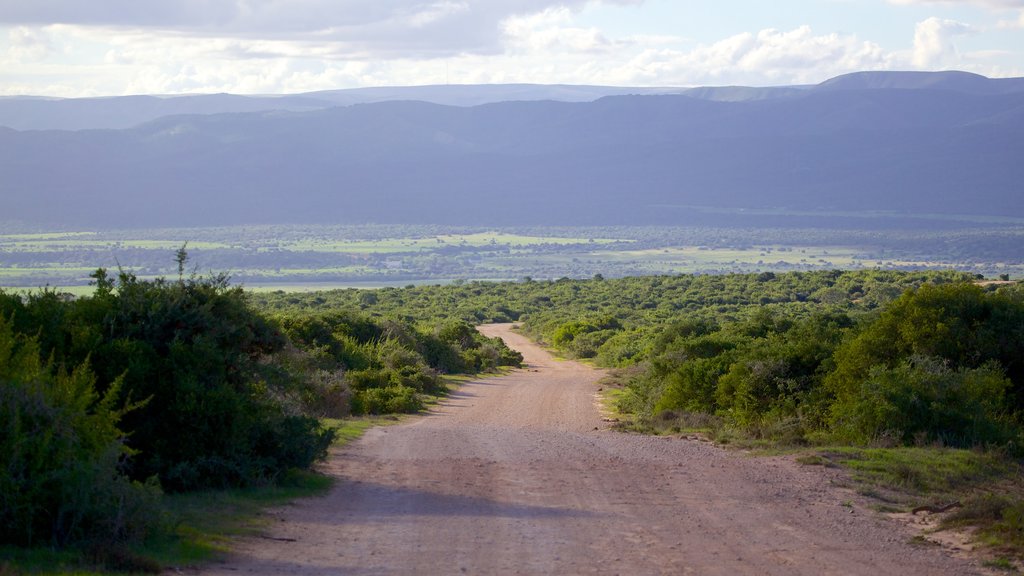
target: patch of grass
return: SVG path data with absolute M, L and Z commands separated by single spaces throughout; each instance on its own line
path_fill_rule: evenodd
M 983 531 L 997 537 L 1003 545 L 1010 546 L 1020 554 L 1024 549 L 1024 500 L 1018 499 L 1002 510 L 1001 519 Z
M 724 427 L 722 419 L 713 415 L 694 412 L 678 412 L 665 410 L 648 420 L 635 420 L 628 424 L 625 428 L 639 432 L 653 434 L 698 434 L 714 440 L 721 444 L 730 444 L 735 440 L 730 434 L 729 429 Z
M 619 385 L 615 379 L 611 377 L 606 377 L 600 381 L 601 386 L 598 391 L 597 396 L 602 416 L 616 422 L 616 427 L 623 428 L 631 426 L 636 419 L 634 414 L 621 410 L 621 402 L 623 398 L 627 393 L 625 389 Z
M 333 480 L 329 477 L 309 471 L 293 471 L 277 484 L 253 488 L 166 495 L 163 500 L 163 531 L 141 544 L 129 547 L 83 547 L 58 550 L 44 547 L 29 549 L 0 547 L 0 576 L 11 576 L 25 574 L 56 574 L 89 576 L 114 573 L 144 574 L 158 572 L 162 569 L 189 566 L 210 560 L 227 551 L 231 538 L 257 533 L 271 521 L 266 509 L 285 504 L 295 499 L 321 495 L 331 488 Z
M 978 526 L 977 534 L 981 542 L 994 549 L 1015 556 L 1019 559 L 1024 559 L 1024 498 L 1019 493 L 1015 495 L 1003 494 L 985 494 L 975 495 L 965 500 L 963 506 L 942 520 L 942 527 Z
M 810 465 L 827 466 L 831 465 L 831 461 L 823 456 L 816 454 L 806 454 L 797 457 L 795 462 L 805 465 Z
M 899 492 L 911 497 L 936 496 L 940 497 L 954 495 L 977 488 L 1005 477 L 1015 471 L 1016 467 L 999 454 L 961 449 L 908 447 L 904 448 L 864 448 L 836 447 L 822 451 L 822 455 L 852 471 L 855 481 Z
M 797 462 L 807 465 L 838 465 L 850 470 L 854 488 L 858 493 L 883 502 L 877 508 L 886 512 L 906 511 L 921 505 L 940 507 L 953 502 L 962 503 L 940 520 L 940 529 L 975 527 L 979 543 L 1003 555 L 1024 559 L 1024 477 L 1020 463 L 998 452 L 928 447 L 881 448 L 828 447 L 798 456 Z
M 271 521 L 266 509 L 285 504 L 293 500 L 321 495 L 328 491 L 333 483 L 333 479 L 318 473 L 305 471 L 294 471 L 276 485 L 254 488 L 168 495 L 164 502 L 170 527 L 163 536 L 150 541 L 137 552 L 156 561 L 164 566 L 180 567 L 207 561 L 227 551 L 229 542 L 236 537 L 256 534 Z
M 97 574 L 99 573 L 82 568 L 82 561 L 81 552 L 76 550 L 56 550 L 49 548 L 37 548 L 27 549 L 5 546 L 0 546 L 0 576 L 14 576 L 22 574 Z
M 1009 572 L 1016 572 L 1016 567 L 1010 559 L 1002 557 L 999 557 L 983 562 L 983 566 Z
M 335 433 L 333 446 L 343 446 L 361 437 L 369 429 L 376 426 L 387 425 L 397 423 L 401 417 L 394 415 L 381 415 L 379 416 L 369 416 L 351 417 L 343 419 L 323 419 L 323 423 L 329 428 L 333 429 Z
M 942 525 L 946 527 L 973 525 L 990 525 L 1002 519 L 1004 511 L 1013 504 L 1013 500 L 1009 496 L 998 494 L 980 494 L 965 499 L 962 507 L 955 510 L 942 520 Z

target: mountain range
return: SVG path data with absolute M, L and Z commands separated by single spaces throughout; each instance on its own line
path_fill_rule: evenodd
M 1024 78 L 992 79 L 961 72 L 928 73 L 866 72 L 843 76 L 812 86 L 665 89 L 519 85 L 380 88 L 259 97 L 226 95 L 84 99 L 0 98 L 0 219 L 75 226 L 151 227 L 261 223 L 454 223 L 500 225 L 557 224 L 689 224 L 715 212 L 821 215 L 880 212 L 960 218 L 1024 218 Z

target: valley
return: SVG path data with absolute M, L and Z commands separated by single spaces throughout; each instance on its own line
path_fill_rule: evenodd
M 356 225 L 276 225 L 198 228 L 62 231 L 10 227 L 0 235 L 0 286 L 15 289 L 33 289 L 45 286 L 76 294 L 89 294 L 90 275 L 98 268 L 125 269 L 144 279 L 175 274 L 174 251 L 186 244 L 194 272 L 224 271 L 251 290 L 301 291 L 351 287 L 363 288 L 484 280 L 580 278 L 693 273 L 704 274 L 833 269 L 955 269 L 991 278 L 1024 276 L 1024 257 L 1016 247 L 1024 244 L 1024 227 L 1012 220 L 1008 222 L 957 222 L 926 226 L 904 222 L 897 228 L 836 229 L 793 227 L 512 227 Z

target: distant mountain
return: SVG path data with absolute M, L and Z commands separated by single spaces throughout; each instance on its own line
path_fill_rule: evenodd
M 156 96 L 138 96 L 62 99 L 23 97 L 0 98 L 0 125 L 20 130 L 51 130 L 118 129 L 129 128 L 158 118 L 172 115 L 238 113 L 278 110 L 296 111 L 322 109 L 333 106 L 334 102 L 302 96 L 254 97 L 225 94 L 206 95 Z
M 698 222 L 702 211 L 785 211 L 823 215 L 863 211 L 1024 217 L 1024 161 L 1024 90 L 1007 89 L 1020 83 L 944 74 L 872 73 L 839 78 L 817 86 L 770 89 L 719 89 L 663 95 L 621 95 L 580 102 L 525 99 L 472 106 L 452 106 L 406 100 L 288 111 L 168 116 L 122 130 L 0 130 L 0 198 L 5 219 L 78 226 L 175 226 L 262 223 L 466 223 L 496 225 L 539 224 L 673 224 Z M 1000 89 L 978 88 L 989 82 Z
M 165 116 L 280 111 L 305 111 L 358 104 L 405 100 L 421 101 L 456 106 L 471 106 L 506 101 L 524 101 L 547 100 L 571 102 L 585 102 L 611 95 L 673 93 L 679 89 L 512 84 L 508 85 L 453 85 L 363 88 L 325 91 L 287 96 L 245 96 L 225 94 L 165 96 L 135 96 L 67 99 L 32 97 L 0 97 L 0 125 L 20 130 L 45 130 L 120 129 L 133 127 Z
M 819 85 L 818 89 L 829 90 L 899 89 L 908 90 L 921 90 L 925 89 L 944 90 L 976 94 L 1004 94 L 1024 91 L 1024 78 L 1010 78 L 992 79 L 976 74 L 959 71 L 945 72 L 859 72 L 836 77 Z
M 455 106 L 470 106 L 509 101 L 538 101 L 547 100 L 563 102 L 587 102 L 614 95 L 649 95 L 681 92 L 679 88 L 651 88 L 572 85 L 495 84 L 491 85 L 440 85 L 409 87 L 376 87 L 314 92 L 304 95 L 331 101 L 336 105 L 347 105 L 402 100 L 410 100 Z

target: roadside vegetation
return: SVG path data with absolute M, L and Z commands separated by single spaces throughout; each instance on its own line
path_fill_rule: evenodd
M 51 290 L 24 296 L 0 293 L 0 376 L 3 380 L 3 454 L 11 454 L 1 471 L 0 529 L 5 545 L 79 551 L 79 558 L 117 565 L 125 555 L 96 556 L 93 550 L 139 550 L 168 538 L 166 503 L 178 497 L 287 487 L 325 453 L 336 436 L 355 437 L 373 420 L 417 410 L 445 391 L 444 375 L 476 373 L 520 364 L 521 356 L 472 329 L 486 322 L 518 322 L 522 331 L 566 356 L 609 368 L 607 407 L 620 413 L 623 428 L 644 433 L 703 435 L 725 444 L 798 452 L 804 464 L 846 467 L 860 492 L 876 497 L 884 509 L 899 510 L 958 501 L 963 505 L 947 517 L 947 524 L 980 526 L 979 538 L 1008 558 L 1020 555 L 1021 464 L 1024 442 L 1024 288 L 1013 282 L 982 283 L 976 275 L 952 271 L 826 270 L 714 275 L 685 275 L 489 282 L 307 293 L 246 293 L 222 276 L 186 276 L 182 249 L 176 280 L 143 281 L 124 271 L 115 279 L 100 270 L 92 296 L 70 300 Z M 216 536 L 201 536 L 199 549 L 216 549 Z
M 446 392 L 442 374 L 475 373 L 521 362 L 521 357 L 499 341 L 486 339 L 463 321 L 416 325 L 400 318 L 368 318 L 357 312 L 309 311 L 293 314 L 267 314 L 256 309 L 245 292 L 222 275 L 203 277 L 185 275 L 186 252 L 178 251 L 178 279 L 145 281 L 123 270 L 113 278 L 103 268 L 94 273 L 94 294 L 73 300 L 48 289 L 25 296 L 0 292 L 0 548 L 24 570 L 62 566 L 149 572 L 216 547 L 216 517 L 247 516 L 245 501 L 272 501 L 322 488 L 324 479 L 302 473 L 326 456 L 338 430 L 350 437 L 359 430 L 331 420 L 358 414 L 415 413 L 426 400 Z M 214 527 L 187 514 L 197 500 L 213 511 Z
M 264 293 L 257 296 L 258 305 L 269 310 L 300 310 L 320 306 L 360 310 L 369 315 L 406 314 L 421 321 L 454 316 L 469 322 L 519 322 L 523 331 L 562 354 L 611 369 L 604 386 L 609 409 L 617 412 L 623 428 L 646 433 L 702 435 L 722 443 L 773 450 L 797 451 L 806 464 L 839 465 L 851 471 L 858 490 L 879 498 L 884 509 L 908 511 L 918 506 L 960 501 L 965 507 L 951 524 L 975 522 L 995 548 L 1008 544 L 1013 555 L 1021 552 L 1013 527 L 1024 493 L 1020 464 L 1024 442 L 1024 291 L 1020 284 L 982 282 L 974 275 L 948 271 L 897 272 L 865 270 L 670 276 L 493 283 L 477 282 L 373 291 L 342 290 L 308 294 Z M 984 502 L 985 514 L 970 513 L 977 502 Z

